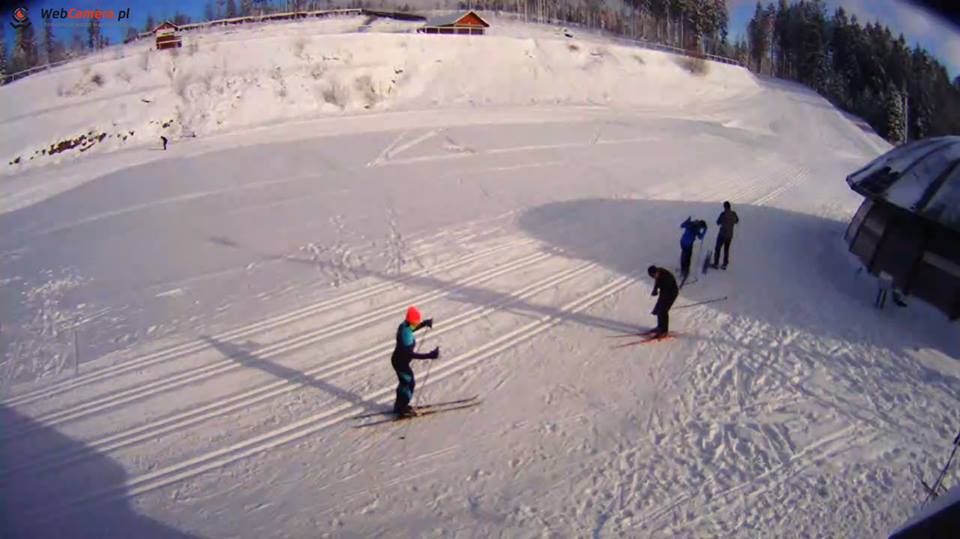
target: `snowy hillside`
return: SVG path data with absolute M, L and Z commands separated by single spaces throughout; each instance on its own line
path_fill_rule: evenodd
M 585 35 L 578 39 L 565 39 L 556 28 L 506 21 L 496 24 L 488 37 L 459 39 L 411 34 L 418 24 L 357 16 L 184 34 L 184 47 L 174 52 L 153 50 L 149 39 L 101 55 L 17 82 L 4 89 L 6 102 L 12 104 L 0 112 L 0 155 L 4 156 L 3 174 L 10 175 L 39 165 L 72 159 L 81 154 L 158 144 L 160 134 L 175 140 L 284 121 L 370 111 L 422 109 L 443 105 L 469 106 L 551 104 L 585 104 L 649 106 L 704 105 L 713 100 L 756 90 L 756 83 L 728 66 L 716 64 L 702 77 L 707 84 L 692 84 L 683 58 L 598 42 Z
M 179 57 L 148 53 L 139 45 L 1 87 L 0 150 L 8 157 L 0 183 L 0 314 L 3 359 L 0 365 L 0 536 L 253 537 L 382 536 L 883 537 L 908 519 L 923 496 L 918 477 L 936 473 L 960 418 L 960 339 L 956 327 L 922 303 L 879 311 L 871 306 L 876 283 L 860 274 L 841 237 L 860 200 L 842 179 L 888 147 L 807 89 L 712 63 L 699 75 L 674 56 L 583 38 L 565 40 L 542 28 L 511 24 L 485 37 L 417 36 L 391 27 L 352 33 L 361 21 L 335 20 L 188 36 Z M 623 333 L 654 324 L 647 265 L 677 266 L 681 221 L 692 215 L 711 224 L 704 248 L 711 248 L 724 199 L 740 214 L 729 269 L 701 275 L 682 289 L 670 318 L 675 340 L 626 347 Z M 392 425 L 355 417 L 390 408 L 397 380 L 389 361 L 398 325 L 411 304 L 436 323 L 418 336 L 420 351 L 441 347 L 440 360 L 415 363 L 417 405 L 481 395 L 481 405 Z M 115 135 L 50 156 L 33 152 L 91 132 Z M 165 153 L 156 139 L 164 132 L 173 139 Z

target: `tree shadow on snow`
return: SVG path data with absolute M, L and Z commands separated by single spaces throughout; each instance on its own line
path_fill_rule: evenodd
M 700 280 L 683 288 L 677 306 L 726 296 L 730 299 L 703 306 L 729 315 L 844 341 L 884 347 L 889 349 L 934 348 L 954 358 L 960 357 L 960 336 L 945 316 L 914 298 L 907 309 L 892 307 L 880 311 L 872 306 L 876 291 L 876 279 L 858 272 L 859 263 L 848 251 L 842 236 L 848 223 L 764 206 L 735 205 L 740 220 L 731 249 L 731 263 L 728 271 L 712 270 L 700 276 L 699 254 L 695 249 L 693 270 Z M 587 199 L 546 204 L 526 211 L 517 222 L 523 231 L 578 258 L 594 261 L 623 275 L 642 271 L 651 264 L 672 268 L 679 266 L 680 223 L 689 216 L 706 220 L 710 228 L 700 250 L 713 250 L 717 232 L 716 219 L 723 207 L 718 203 L 624 199 Z M 576 234 L 556 229 L 558 220 L 580 223 Z M 652 298 L 637 297 L 639 301 L 652 303 Z
M 98 455 L 68 468 L 37 472 L 29 471 L 5 476 L 0 482 L 0 538 L 35 537 L 85 538 L 122 537 L 151 539 L 156 538 L 185 538 L 194 537 L 137 513 L 127 497 L 124 485 L 128 475 L 119 463 L 50 428 L 39 425 L 29 436 L 39 440 L 44 447 L 64 447 L 71 451 L 90 453 Z M 11 467 L 24 460 L 36 458 L 32 451 L 29 455 L 21 453 L 26 445 L 0 442 L 0 462 L 5 467 Z M 0 405 L 0 426 L 33 422 L 11 408 Z

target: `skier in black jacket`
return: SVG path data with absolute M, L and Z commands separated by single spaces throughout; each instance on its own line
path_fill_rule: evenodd
M 648 274 L 656 281 L 651 296 L 660 296 L 651 314 L 657 315 L 657 327 L 651 334 L 651 338 L 658 338 L 666 336 L 669 330 L 669 317 L 668 313 L 679 293 L 679 289 L 675 278 L 671 272 L 663 268 L 652 265 L 648 267 Z
M 409 363 L 414 359 L 439 359 L 439 346 L 427 353 L 419 353 L 415 352 L 416 342 L 413 332 L 423 327 L 432 328 L 432 319 L 424 320 L 421 324 L 421 314 L 416 307 L 410 307 L 407 312 L 406 319 L 398 328 L 396 336 L 396 344 L 391 359 L 391 363 L 398 377 L 398 384 L 394 409 L 394 413 L 402 416 L 415 414 L 409 404 L 413 397 L 415 386 L 414 374 Z
M 723 202 L 724 211 L 719 216 L 717 220 L 717 224 L 720 228 L 717 237 L 712 267 L 717 268 L 720 258 L 720 253 L 722 247 L 724 252 L 722 269 L 726 270 L 729 263 L 729 258 L 730 246 L 733 238 L 734 228 L 739 222 L 738 215 L 731 208 L 730 201 Z

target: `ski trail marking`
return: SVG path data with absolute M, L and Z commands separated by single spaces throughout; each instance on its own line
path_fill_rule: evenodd
M 138 476 L 128 477 L 122 484 L 95 491 L 75 500 L 31 512 L 36 517 L 55 518 L 77 510 L 84 505 L 134 497 L 223 467 L 229 464 L 279 447 L 304 438 L 346 420 L 361 408 L 356 404 L 344 403 L 338 406 L 246 440 L 229 445 Z M 434 381 L 440 381 L 469 368 L 506 350 L 531 339 L 563 322 L 564 315 L 550 313 L 495 339 L 440 364 L 434 374 Z M 563 305 L 557 309 L 567 315 L 579 312 L 621 291 L 635 282 L 638 274 L 619 277 L 577 299 Z M 361 396 L 361 400 L 385 403 L 389 401 L 396 388 L 392 385 Z
M 283 313 L 228 330 L 212 337 L 221 340 L 247 336 L 258 331 L 272 329 L 276 326 L 300 319 L 299 315 L 308 316 L 311 309 L 330 309 L 343 304 L 345 300 L 362 299 L 366 298 L 368 293 L 383 291 L 393 286 L 398 287 L 408 280 L 434 272 L 450 270 L 475 261 L 478 257 L 508 249 L 536 243 L 533 239 L 520 239 L 479 250 L 454 260 L 426 269 L 417 270 L 391 283 L 381 283 Z M 209 343 L 197 340 L 179 343 L 142 356 L 132 358 L 119 364 L 99 369 L 65 380 L 0 400 L 0 403 L 12 405 L 24 404 L 60 393 L 86 383 L 99 381 L 111 373 L 122 374 L 131 370 L 136 370 L 154 363 L 144 364 L 142 362 L 161 356 L 166 360 L 180 357 L 209 348 Z M 467 223 L 463 233 L 469 233 L 474 226 L 487 223 L 485 218 Z M 204 278 L 200 276 L 177 281 L 177 285 Z M 493 221 L 510 216 L 514 212 L 507 212 L 493 218 Z M 207 275 L 236 271 L 232 269 L 223 272 L 215 272 Z M 200 348 L 184 349 L 199 346 Z
M 584 148 L 594 145 L 589 141 L 585 142 L 550 144 L 532 145 L 482 150 L 471 153 L 439 154 L 391 160 L 383 165 L 402 165 L 438 161 L 461 159 L 478 156 L 507 154 L 540 151 L 565 149 Z M 656 140 L 652 137 L 647 136 L 613 140 L 598 140 L 595 145 L 612 145 L 629 144 Z
M 115 433 L 99 440 L 85 442 L 85 447 L 77 451 L 56 453 L 34 461 L 25 463 L 15 468 L 0 471 L 0 477 L 26 470 L 37 471 L 72 463 L 94 454 L 101 454 L 141 442 L 238 410 L 246 409 L 252 405 L 301 388 L 305 384 L 281 380 L 194 408 L 124 432 Z M 432 334 L 437 337 L 460 328 L 492 313 L 504 306 L 527 299 L 596 268 L 596 263 L 586 263 L 579 266 L 565 270 L 508 294 L 506 298 L 476 307 L 451 319 Z M 304 372 L 304 376 L 310 378 L 329 377 L 382 360 L 384 354 L 390 352 L 390 342 L 377 345 L 322 366 Z
M 379 167 L 392 161 L 394 156 L 403 152 L 435 136 L 439 133 L 439 129 L 429 129 L 427 132 L 420 135 L 411 140 L 401 144 L 401 140 L 406 136 L 407 132 L 403 132 L 392 142 L 372 161 L 367 164 L 368 167 Z
M 380 320 L 387 319 L 395 315 L 391 313 L 412 304 L 424 304 L 449 295 L 459 289 L 481 283 L 512 271 L 533 265 L 554 255 L 550 253 L 536 252 L 506 264 L 494 267 L 443 288 L 390 304 L 351 318 L 350 322 L 331 329 L 324 327 L 310 331 L 292 338 L 257 349 L 255 353 L 262 358 L 272 357 L 280 353 L 286 353 L 348 332 Z M 202 367 L 185 371 L 101 397 L 84 403 L 72 405 L 68 408 L 34 417 L 29 427 L 2 433 L 1 441 L 39 429 L 56 425 L 137 400 L 234 370 L 240 369 L 244 366 L 230 358 L 217 360 Z
M 249 336 L 262 331 L 266 331 L 317 314 L 334 309 L 350 302 L 368 298 L 397 287 L 412 279 L 437 272 L 455 269 L 499 252 L 536 243 L 533 239 L 524 239 L 506 243 L 478 251 L 452 261 L 427 269 L 414 271 L 408 276 L 400 278 L 396 281 L 386 282 L 357 290 L 230 330 L 211 336 L 215 340 L 225 341 Z M 121 363 L 113 366 L 107 367 L 3 400 L 0 403 L 12 406 L 22 405 L 53 396 L 84 385 L 181 357 L 212 348 L 208 341 L 194 340 L 168 347 Z
M 407 131 L 401 131 L 380 153 L 380 154 L 371 161 L 367 163 L 366 167 L 373 167 L 378 166 L 386 160 L 391 150 L 405 138 Z

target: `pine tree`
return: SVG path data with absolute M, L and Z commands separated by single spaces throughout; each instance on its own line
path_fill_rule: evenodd
M 95 50 L 99 49 L 102 43 L 101 38 L 101 32 L 99 19 L 91 18 L 88 23 L 87 30 L 88 39 L 87 43 L 90 50 Z
M 769 50 L 771 39 L 771 21 L 769 12 L 763 8 L 762 4 L 758 1 L 756 5 L 754 15 L 748 23 L 747 33 L 749 41 L 751 59 L 757 71 L 763 73 L 763 62 L 766 57 Z
M 76 26 L 71 37 L 71 42 L 68 54 L 70 57 L 75 58 L 83 55 L 85 51 L 85 43 L 82 36 L 82 30 Z
M 11 71 L 15 73 L 26 70 L 38 65 L 38 50 L 32 24 L 21 27 L 17 29 L 16 43 L 11 60 Z
M 153 32 L 157 25 L 157 24 L 152 14 L 148 14 L 145 24 L 144 28 L 144 32 Z
M 227 0 L 226 9 L 226 14 L 227 18 L 234 18 L 238 16 L 235 0 Z
M 886 120 L 885 131 L 885 138 L 890 142 L 896 145 L 904 141 L 904 136 L 903 125 L 904 115 L 902 95 L 890 81 L 887 87 L 885 103 Z
M 45 17 L 44 22 L 44 49 L 46 56 L 46 63 L 51 64 L 60 61 L 63 55 L 63 46 L 56 38 L 53 33 L 51 19 Z

